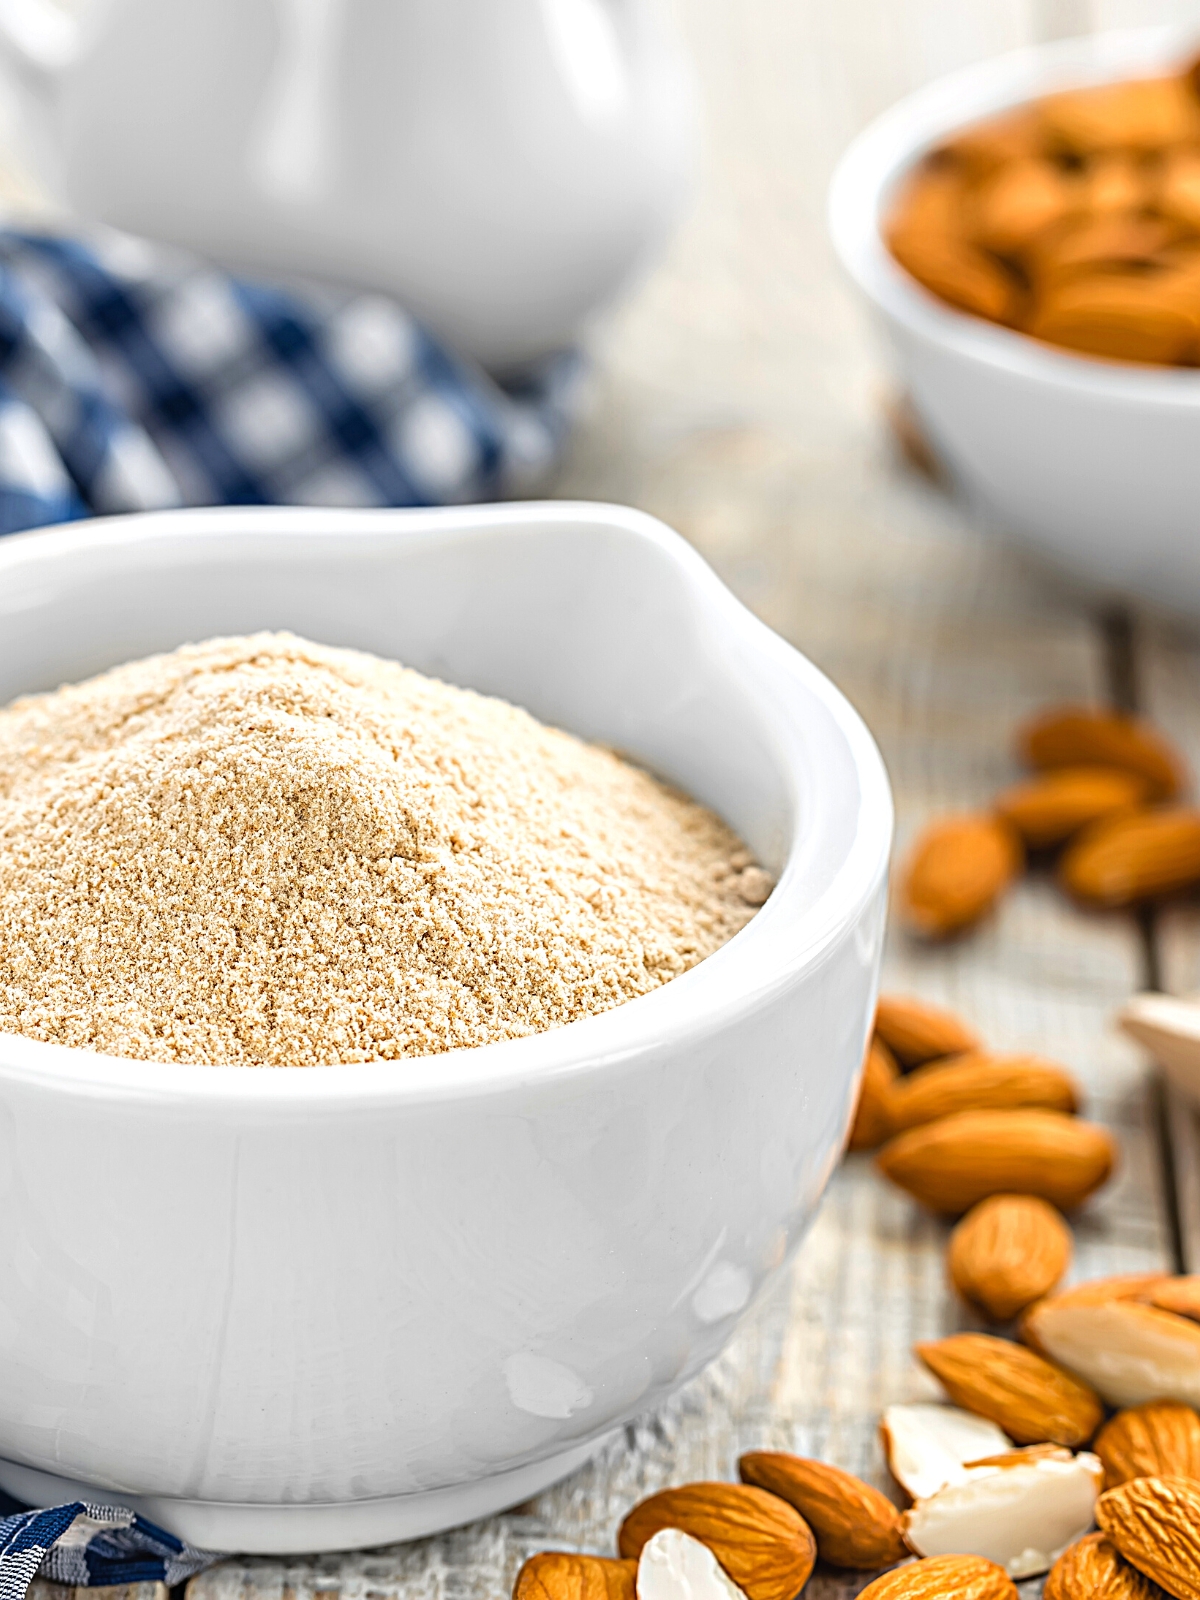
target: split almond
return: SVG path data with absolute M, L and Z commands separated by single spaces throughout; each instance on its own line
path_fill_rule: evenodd
M 899 1075 L 899 1068 L 891 1052 L 877 1037 L 869 1045 L 864 1064 L 858 1099 L 847 1146 L 848 1150 L 852 1152 L 878 1148 L 889 1136 L 892 1130 L 888 1107 L 890 1089 Z
M 1110 1176 L 1116 1157 L 1112 1137 L 1105 1129 L 1059 1113 L 1034 1110 L 961 1112 L 904 1132 L 886 1144 L 875 1159 L 880 1171 L 919 1201 L 942 1214 L 959 1215 L 990 1195 L 1001 1193 L 1034 1194 L 1065 1211 L 1079 1205 Z
M 875 1023 L 875 1035 L 886 1045 L 904 1068 L 909 1069 L 935 1059 L 958 1054 L 978 1048 L 980 1041 L 977 1034 L 954 1013 L 910 996 L 881 995 L 878 1000 Z
M 900 913 L 910 928 L 926 937 L 941 938 L 964 929 L 984 916 L 1020 872 L 1024 856 L 1016 831 L 1001 818 L 975 814 L 944 817 L 926 826 L 912 846 L 899 876 L 897 900 Z
M 883 1574 L 860 1591 L 858 1600 L 1018 1600 L 1018 1592 L 1014 1583 L 1002 1567 L 986 1559 L 969 1555 L 953 1554 L 914 1562 Z
M 752 1452 L 741 1457 L 738 1470 L 743 1481 L 781 1497 L 798 1511 L 815 1534 L 819 1558 L 836 1566 L 859 1570 L 874 1570 L 900 1561 L 907 1554 L 898 1510 L 878 1490 L 839 1468 L 818 1461 L 778 1452 Z
M 886 1097 L 887 1117 L 896 1133 L 961 1111 L 1036 1108 L 1073 1114 L 1080 1108 L 1079 1090 L 1068 1072 L 1057 1064 L 1032 1054 L 999 1055 L 978 1050 L 923 1066 L 892 1085 Z
M 1150 785 L 1140 774 L 1103 767 L 1065 767 L 1039 775 L 1004 791 L 995 802 L 996 812 L 1014 826 L 1030 849 L 1046 849 L 1060 845 L 1084 827 L 1105 818 L 1134 810 L 1144 803 Z
M 960 1294 L 994 1321 L 1005 1322 L 1054 1289 L 1066 1271 L 1072 1252 L 1072 1234 L 1057 1209 L 1035 1196 L 1001 1194 L 982 1201 L 970 1210 L 952 1232 L 947 1260 L 950 1279 Z
M 1175 1401 L 1154 1401 L 1119 1411 L 1101 1430 L 1094 1443 L 1095 1453 L 1104 1464 L 1107 1486 L 1112 1488 L 1138 1477 L 1154 1476 L 1200 1478 L 1200 1418 L 1191 1407 Z
M 636 1566 L 636 1600 L 746 1600 L 743 1592 L 731 1581 L 707 1546 L 677 1528 L 665 1528 L 646 1542 Z
M 1069 846 L 1059 866 L 1062 883 L 1076 898 L 1096 906 L 1117 907 L 1178 892 L 1200 882 L 1200 810 L 1178 809 L 1134 813 L 1101 822 L 1086 830 Z
M 1096 1523 L 1124 1558 L 1178 1600 L 1200 1600 L 1200 1483 L 1184 1478 L 1141 1477 L 1104 1493 L 1096 1505 Z
M 955 1406 L 928 1403 L 894 1404 L 885 1409 L 879 1429 L 890 1473 L 914 1500 L 928 1497 L 948 1483 L 962 1481 L 965 1463 L 1010 1450 L 1013 1442 L 995 1423 Z
M 622 1559 L 637 1559 L 648 1541 L 663 1528 L 678 1528 L 708 1546 L 728 1576 L 752 1600 L 793 1600 L 808 1579 L 815 1561 L 816 1547 L 810 1528 L 794 1508 L 776 1496 L 749 1485 L 703 1482 L 664 1490 L 639 1503 L 628 1514 L 619 1528 L 618 1547 Z
M 530 1557 L 521 1568 L 514 1587 L 513 1600 L 634 1600 L 637 1569 L 636 1562 L 614 1560 L 565 1552 L 545 1552 Z
M 1078 1378 L 1030 1350 L 991 1335 L 966 1333 L 916 1344 L 914 1353 L 934 1373 L 954 1403 L 992 1421 L 1020 1444 L 1047 1442 L 1075 1448 L 1091 1439 L 1103 1419 L 1103 1409 L 1095 1392 Z
M 1191 1405 L 1200 1405 L 1200 1324 L 1130 1298 L 1102 1298 L 1069 1290 L 1050 1296 L 1031 1307 L 1022 1321 L 1022 1335 L 1051 1359 L 1092 1384 L 1110 1405 L 1126 1407 L 1164 1398 Z M 1147 1280 L 1147 1291 L 1156 1280 Z
M 1087 765 L 1110 767 L 1139 775 L 1146 781 L 1152 799 L 1170 799 L 1186 787 L 1186 768 L 1180 756 L 1155 727 L 1141 719 L 1108 710 L 1079 706 L 1067 706 L 1043 713 L 1026 723 L 1017 735 L 1018 753 L 1029 765 L 1042 770 Z
M 1162 1591 L 1122 1557 L 1103 1533 L 1093 1533 L 1072 1544 L 1055 1563 L 1046 1580 L 1042 1600 L 1161 1600 Z
M 1095 1504 L 1102 1485 L 1103 1469 L 1095 1455 L 1035 1447 L 1025 1452 L 1014 1452 L 1001 1461 L 968 1469 L 964 1481 L 946 1486 L 932 1497 L 918 1502 L 903 1518 L 908 1544 L 919 1554 L 929 1556 L 956 1553 L 981 1555 L 1001 1565 L 1015 1579 L 1046 1572 L 1060 1554 L 1092 1526 Z

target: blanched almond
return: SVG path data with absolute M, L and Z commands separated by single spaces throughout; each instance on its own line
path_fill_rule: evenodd
M 891 1051 L 905 1070 L 935 1059 L 961 1053 L 978 1048 L 981 1042 L 975 1031 L 953 1012 L 910 996 L 892 994 L 879 996 L 875 1022 L 875 1034 Z
M 634 1600 L 637 1566 L 633 1561 L 618 1561 L 566 1552 L 544 1552 L 530 1557 L 519 1571 L 513 1591 L 514 1600 Z
M 1018 1592 L 1013 1581 L 1000 1566 L 983 1558 L 956 1554 L 917 1561 L 885 1573 L 861 1590 L 857 1600 L 1017 1600 Z
M 947 1483 L 962 1481 L 964 1464 L 1011 1450 L 1012 1440 L 995 1423 L 955 1406 L 926 1403 L 895 1404 L 885 1408 L 879 1430 L 889 1468 L 893 1476 L 915 1501 L 930 1496 Z
M 912 845 L 899 874 L 897 886 L 897 910 L 911 929 L 929 938 L 940 938 L 958 932 L 985 916 L 1023 867 L 1023 850 L 1015 830 L 1001 818 L 980 814 L 946 816 L 926 825 Z
M 678 1528 L 707 1545 L 731 1580 L 752 1600 L 794 1600 L 811 1572 L 817 1551 L 811 1530 L 794 1508 L 778 1497 L 748 1485 L 717 1482 L 701 1482 L 660 1491 L 635 1506 L 624 1519 L 618 1533 L 618 1551 L 623 1559 L 637 1559 L 646 1543 L 663 1528 Z
M 1096 765 L 1137 773 L 1147 781 L 1151 798 L 1170 799 L 1186 787 L 1186 766 L 1176 750 L 1153 725 L 1141 719 L 1105 709 L 1083 706 L 1065 706 L 1040 714 L 1026 723 L 1017 734 L 1018 755 L 1030 765 L 1041 770 Z
M 1094 1532 L 1069 1547 L 1057 1561 L 1048 1576 L 1044 1588 L 1043 1600 L 1162 1600 L 1163 1591 L 1128 1563 L 1104 1534 Z
M 950 1240 L 947 1261 L 950 1278 L 959 1293 L 994 1321 L 1005 1322 L 1056 1287 L 1071 1262 L 1072 1234 L 1058 1210 L 1033 1195 L 994 1195 L 976 1205 L 956 1226 Z
M 868 1046 L 856 1108 L 847 1145 L 849 1151 L 854 1152 L 876 1148 L 888 1138 L 892 1130 L 888 1107 L 891 1086 L 899 1076 L 899 1068 L 889 1049 L 877 1038 L 873 1038 Z
M 1103 1419 L 1103 1409 L 1095 1392 L 1078 1378 L 1030 1350 L 991 1335 L 966 1333 L 918 1343 L 914 1348 L 919 1359 L 934 1373 L 954 1403 L 994 1422 L 1019 1444 L 1050 1442 L 1073 1448 L 1090 1440 Z
M 1097 1503 L 1095 1520 L 1125 1559 L 1179 1600 L 1200 1600 L 1200 1483 L 1184 1478 L 1141 1477 L 1104 1493 Z
M 1032 1054 L 996 1054 L 979 1050 L 925 1065 L 892 1085 L 886 1097 L 887 1119 L 896 1133 L 961 1111 L 1036 1108 L 1073 1114 L 1080 1108 L 1079 1090 L 1068 1072 L 1058 1064 Z
M 1072 895 L 1087 903 L 1105 907 L 1117 907 L 1178 892 L 1200 882 L 1200 810 L 1178 809 L 1139 812 L 1110 819 L 1087 828 L 1068 848 L 1060 864 L 1060 880 Z
M 1094 1450 L 1105 1466 L 1107 1487 L 1115 1487 L 1136 1477 L 1149 1476 L 1174 1476 L 1200 1478 L 1200 1418 L 1191 1407 L 1175 1401 L 1154 1401 L 1122 1410 L 1107 1422 L 1095 1439 Z
M 907 1554 L 898 1510 L 879 1491 L 845 1471 L 825 1463 L 780 1452 L 752 1452 L 739 1458 L 739 1473 L 743 1481 L 781 1497 L 803 1516 L 815 1536 L 819 1558 L 834 1565 L 859 1570 L 875 1570 L 899 1561 Z
M 1043 850 L 1063 843 L 1085 826 L 1109 816 L 1135 810 L 1144 803 L 1150 784 L 1139 774 L 1106 767 L 1063 767 L 1027 780 L 1004 791 L 995 802 L 995 810 L 1018 830 L 1028 847 Z
M 1089 1298 L 1069 1290 L 1040 1301 L 1029 1309 L 1022 1322 L 1022 1334 L 1053 1360 L 1092 1384 L 1110 1405 L 1131 1406 L 1158 1399 L 1174 1399 L 1189 1405 L 1200 1405 L 1200 1323 L 1127 1298 Z

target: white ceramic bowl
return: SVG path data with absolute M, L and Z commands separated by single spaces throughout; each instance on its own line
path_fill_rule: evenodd
M 711 1359 L 804 1232 L 839 1153 L 873 1003 L 882 935 L 892 805 L 880 756 L 856 713 L 818 671 L 741 607 L 683 541 L 645 515 L 599 505 L 537 504 L 420 513 L 242 509 L 168 513 L 76 525 L 0 540 L 0 702 L 190 639 L 271 627 L 371 650 L 527 706 L 544 719 L 628 750 L 723 813 L 780 879 L 753 923 L 699 967 L 648 997 L 542 1036 L 404 1063 L 277 1071 L 150 1065 L 0 1035 L 0 1486 L 30 1499 L 113 1492 L 168 1527 L 210 1548 L 282 1551 L 360 1545 L 425 1533 L 515 1503 L 577 1466 L 614 1426 L 661 1400 Z
M 895 353 L 900 375 L 938 452 L 987 523 L 1036 550 L 1101 594 L 1139 594 L 1185 614 L 1200 615 L 1200 372 L 1133 366 L 1062 352 L 944 305 L 903 271 L 884 246 L 879 227 L 901 179 L 923 153 L 961 126 L 1050 91 L 1168 69 L 1186 57 L 1190 40 L 1173 29 L 1116 32 L 1022 50 L 945 77 L 899 103 L 867 128 L 842 157 L 831 186 L 829 216 L 834 245 L 845 268 L 882 318 Z

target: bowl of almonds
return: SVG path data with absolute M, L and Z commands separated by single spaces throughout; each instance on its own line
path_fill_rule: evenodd
M 1200 615 L 1200 548 L 1193 531 L 1200 473 L 1194 438 L 1200 415 L 1200 85 L 1196 38 L 1158 29 L 1111 33 L 1024 49 L 938 80 L 889 110 L 855 139 L 837 169 L 830 194 L 830 226 L 838 256 L 885 326 L 900 380 L 933 456 L 983 520 L 1106 595 L 1138 594 L 1184 614 Z

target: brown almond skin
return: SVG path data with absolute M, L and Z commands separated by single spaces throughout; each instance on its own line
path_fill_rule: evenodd
M 1006 1322 L 1057 1286 L 1070 1264 L 1073 1242 L 1070 1228 L 1055 1207 L 1035 1196 L 1000 1194 L 982 1201 L 968 1212 L 952 1232 L 946 1261 L 951 1282 L 963 1298 L 996 1322 Z
M 635 1600 L 637 1563 L 564 1552 L 545 1552 L 529 1557 L 518 1574 L 513 1592 L 513 1600 Z
M 1113 1488 L 1139 1477 L 1180 1477 L 1200 1479 L 1200 1418 L 1192 1407 L 1176 1401 L 1154 1401 L 1121 1410 L 1105 1424 L 1094 1441 L 1093 1449 L 1105 1466 L 1107 1488 Z
M 1182 1275 L 1164 1279 L 1153 1287 L 1146 1297 L 1149 1303 L 1157 1308 L 1188 1317 L 1194 1320 L 1200 1320 L 1200 1275 Z
M 743 1481 L 776 1495 L 796 1508 L 815 1534 L 819 1558 L 834 1565 L 855 1570 L 875 1570 L 902 1560 L 908 1553 L 901 1532 L 901 1514 L 883 1494 L 853 1475 L 825 1463 L 780 1452 L 750 1452 L 739 1459 L 739 1473 Z
M 891 1134 L 892 1128 L 888 1109 L 890 1088 L 899 1076 L 899 1068 L 892 1053 L 877 1037 L 868 1046 L 856 1108 L 847 1145 L 849 1152 L 877 1149 Z
M 1144 720 L 1105 709 L 1082 706 L 1064 706 L 1046 711 L 1026 723 L 1017 734 L 1018 755 L 1026 764 L 1041 770 L 1088 765 L 1113 767 L 1141 775 L 1148 784 L 1151 799 L 1171 799 L 1186 790 L 1188 770 L 1180 755 L 1155 727 Z
M 1015 1584 L 1002 1567 L 981 1557 L 964 1555 L 945 1555 L 916 1561 L 883 1574 L 859 1592 L 858 1600 L 1017 1600 L 1018 1592 Z
M 749 1485 L 712 1482 L 703 1482 L 663 1490 L 636 1505 L 623 1520 L 617 1537 L 621 1558 L 636 1561 L 648 1540 L 665 1527 L 678 1528 L 706 1544 L 729 1577 L 752 1600 L 794 1600 L 811 1573 L 816 1557 L 816 1543 L 809 1526 L 793 1507 L 773 1494 Z
M 1052 1443 L 1074 1449 L 1090 1440 L 1103 1420 L 1103 1405 L 1090 1387 L 1036 1353 L 1004 1339 L 985 1334 L 963 1333 L 936 1341 L 919 1342 L 914 1348 L 917 1356 L 938 1379 L 954 1404 L 997 1423 L 1018 1444 Z
M 985 916 L 1023 868 L 1023 852 L 1017 832 L 1001 818 L 980 813 L 938 818 L 918 835 L 902 866 L 897 882 L 897 909 L 909 929 L 927 938 L 940 939 L 964 930 Z
M 887 1096 L 887 1116 L 895 1133 L 959 1112 L 972 1110 L 1036 1108 L 1074 1114 L 1080 1107 L 1080 1093 L 1070 1074 L 1058 1064 L 1032 1054 L 996 1054 L 979 1050 L 925 1065 L 893 1085 Z
M 1058 847 L 1087 825 L 1137 809 L 1144 804 L 1151 786 L 1141 774 L 1102 767 L 1066 767 L 1047 772 L 1006 789 L 994 802 L 995 811 L 1015 828 L 1029 849 L 1041 850 Z
M 954 1013 L 910 996 L 898 995 L 880 995 L 877 1005 L 874 1033 L 891 1051 L 904 1070 L 908 1070 L 932 1060 L 976 1049 L 981 1045 L 978 1033 Z
M 1064 888 L 1078 900 L 1097 907 L 1116 908 L 1180 892 L 1200 882 L 1200 810 L 1180 809 L 1139 812 L 1100 822 L 1085 830 L 1068 848 L 1060 861 L 1059 876 Z
M 875 1157 L 879 1170 L 921 1203 L 942 1214 L 957 1216 L 994 1193 L 1034 1194 L 1065 1211 L 1078 1206 L 1109 1178 L 1116 1160 L 1113 1137 L 1101 1127 L 1061 1113 L 1033 1110 L 961 1112 L 907 1131 L 890 1140 Z
M 1141 1477 L 1101 1494 L 1096 1507 L 1096 1522 L 1123 1557 L 1178 1600 L 1200 1600 L 1200 1483 L 1182 1477 Z
M 1162 1590 L 1126 1561 L 1103 1533 L 1092 1533 L 1072 1544 L 1058 1559 L 1047 1576 L 1042 1600 L 1161 1600 Z

